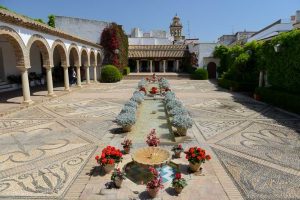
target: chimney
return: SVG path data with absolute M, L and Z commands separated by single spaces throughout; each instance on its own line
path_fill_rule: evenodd
M 295 19 L 295 23 L 299 23 L 300 21 L 300 10 L 297 10 L 296 13 Z

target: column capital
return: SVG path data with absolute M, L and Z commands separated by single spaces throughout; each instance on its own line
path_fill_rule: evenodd
M 50 69 L 54 67 L 51 65 L 44 65 L 43 67 L 47 69 Z

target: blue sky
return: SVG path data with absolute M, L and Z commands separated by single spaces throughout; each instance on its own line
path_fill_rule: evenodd
M 47 15 L 52 14 L 66 16 L 115 22 L 122 24 L 128 33 L 133 27 L 139 27 L 146 31 L 154 29 L 160 29 L 169 30 L 169 26 L 172 18 L 176 13 L 180 16 L 184 27 L 184 33 L 188 37 L 188 23 L 190 36 L 193 38 L 197 37 L 203 42 L 208 42 L 217 41 L 218 37 L 224 34 L 230 34 L 233 32 L 246 30 L 253 31 L 257 31 L 281 18 L 288 19 L 295 14 L 295 11 L 300 9 L 300 0 L 199 0 L 104 0 L 30 0 L 0 0 L 0 4 L 19 13 L 35 18 L 41 18 L 47 21 Z

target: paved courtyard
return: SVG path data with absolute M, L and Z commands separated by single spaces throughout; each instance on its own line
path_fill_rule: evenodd
M 94 157 L 107 145 L 112 145 L 121 148 L 121 142 L 127 135 L 119 132 L 113 121 L 125 102 L 130 98 L 138 81 L 130 80 L 125 80 L 115 84 L 92 84 L 83 88 L 70 93 L 10 114 L 0 118 L 0 199 L 149 199 L 143 185 L 137 185 L 127 179 L 121 189 L 109 189 L 105 186 L 110 182 L 110 175 L 104 175 L 96 164 Z M 171 87 L 186 106 L 195 122 L 193 128 L 188 132 L 189 138 L 182 143 L 185 148 L 196 145 L 205 148 L 212 156 L 212 160 L 203 164 L 203 174 L 190 174 L 187 169 L 187 161 L 183 158 L 174 160 L 188 181 L 188 185 L 179 196 L 175 195 L 169 184 L 165 184 L 165 188 L 160 194 L 158 199 L 191 199 L 214 200 L 239 199 L 254 200 L 259 199 L 282 200 L 300 199 L 300 117 L 280 110 L 242 95 L 222 90 L 209 81 L 171 80 Z M 125 155 L 122 166 L 131 160 L 130 155 Z M 171 149 L 170 145 L 162 146 Z

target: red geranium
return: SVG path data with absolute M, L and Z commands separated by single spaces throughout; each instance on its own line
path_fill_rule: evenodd
M 198 147 L 191 147 L 188 151 L 184 152 L 186 155 L 186 159 L 189 159 L 187 160 L 194 164 L 197 163 L 204 163 L 206 160 L 210 160 L 211 158 L 211 156 L 210 155 L 206 155 L 206 154 L 205 150 Z
M 146 142 L 148 145 L 149 146 L 156 146 L 154 147 L 158 146 L 158 145 L 160 142 L 159 138 L 156 136 L 156 130 L 154 129 L 152 129 L 148 135 L 147 138 Z
M 103 165 L 107 164 L 111 164 L 118 163 L 122 161 L 122 156 L 123 156 L 120 150 L 116 148 L 111 146 L 108 146 L 102 150 L 101 157 L 98 156 L 98 154 L 95 158 L 99 164 Z
M 139 91 L 143 91 L 146 95 L 147 93 L 147 92 L 145 88 L 146 87 L 141 87 Z
M 150 91 L 151 94 L 156 94 L 158 92 L 158 88 L 156 87 L 152 87 Z

